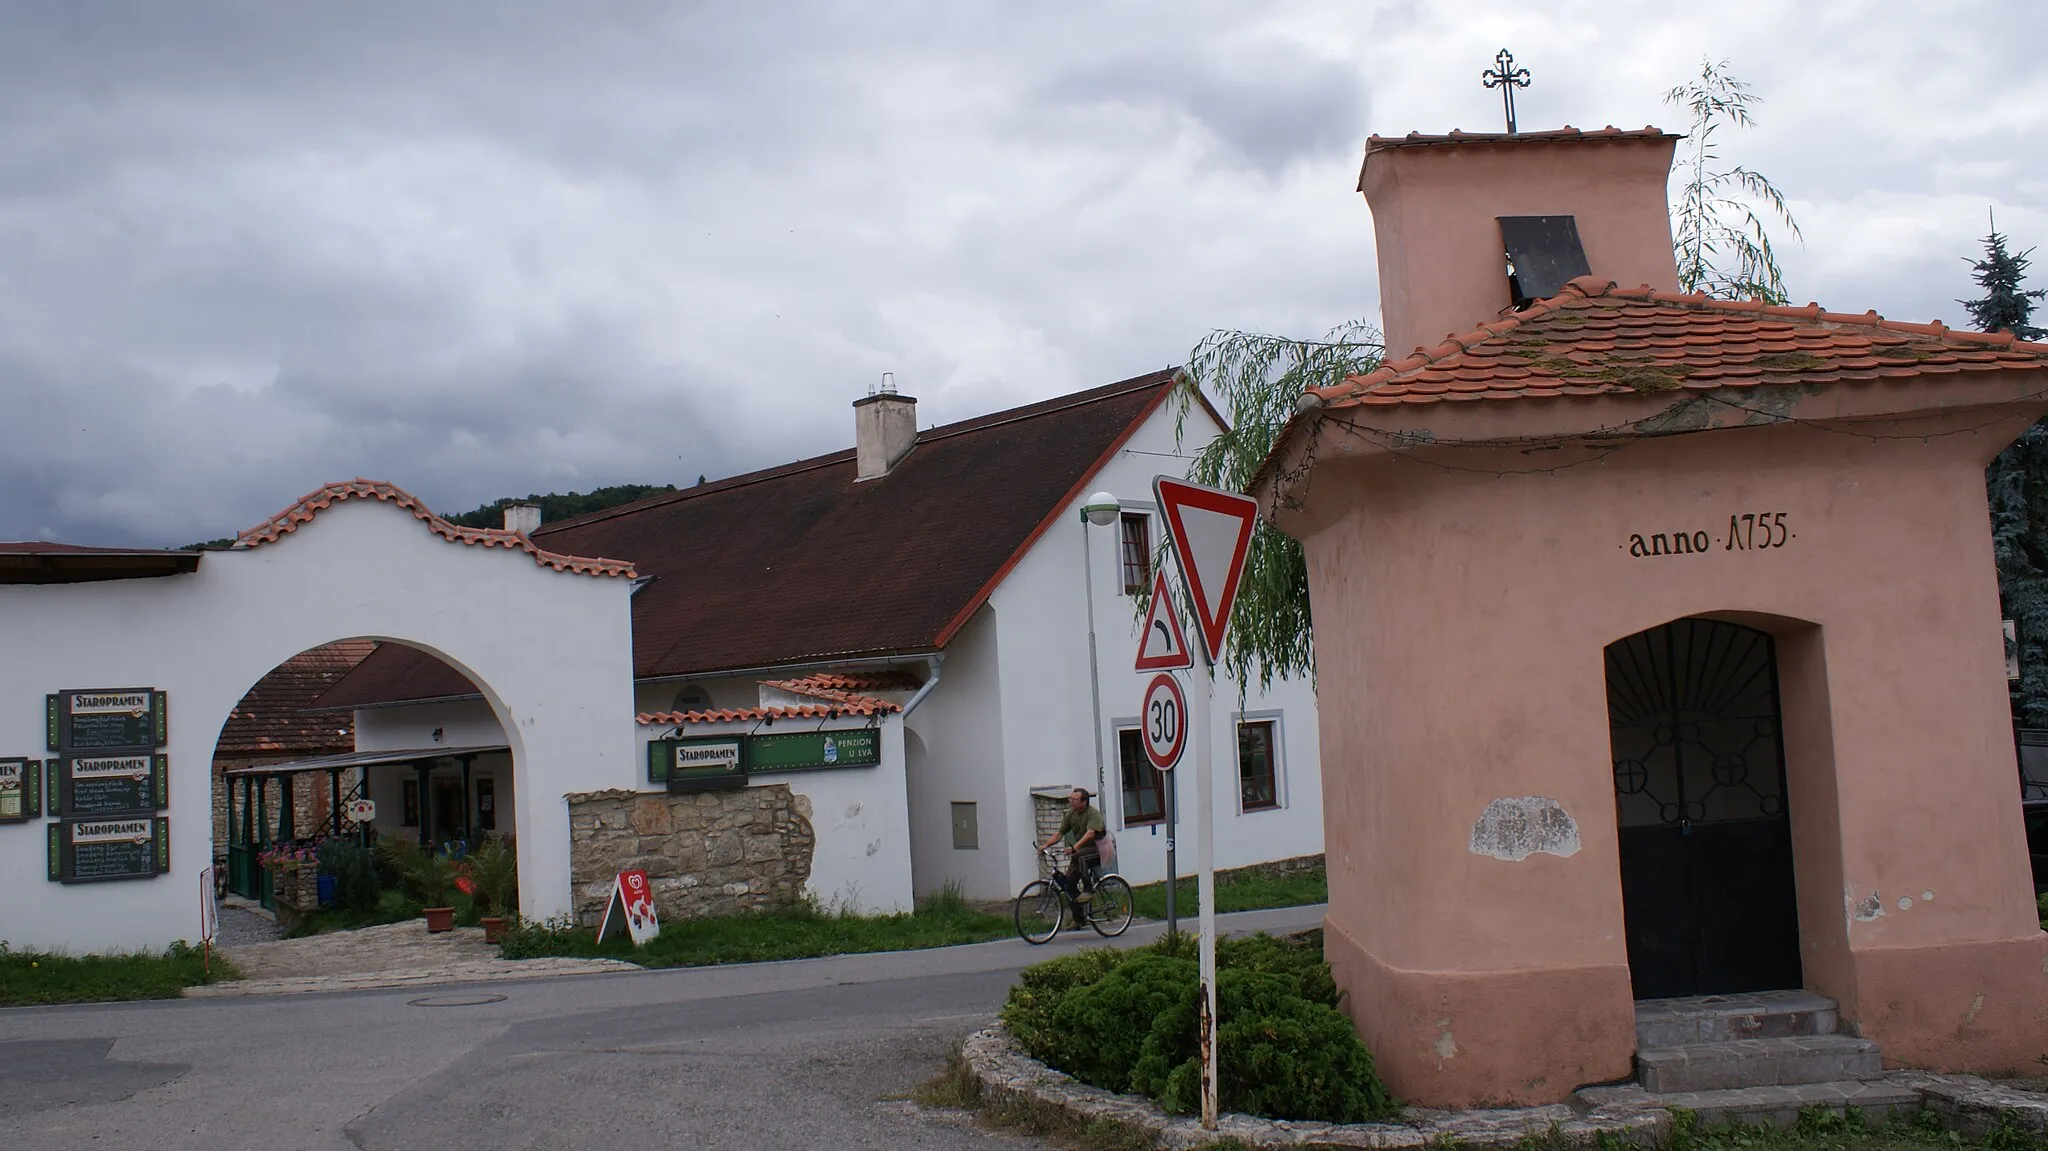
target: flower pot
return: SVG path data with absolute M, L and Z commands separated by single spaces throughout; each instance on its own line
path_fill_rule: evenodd
M 501 917 L 488 916 L 479 918 L 479 923 L 484 932 L 484 942 L 488 944 L 496 944 L 501 942 L 505 933 L 505 920 Z
M 423 908 L 423 915 L 427 924 L 427 930 L 431 933 L 441 933 L 451 931 L 454 925 L 454 909 L 450 907 Z

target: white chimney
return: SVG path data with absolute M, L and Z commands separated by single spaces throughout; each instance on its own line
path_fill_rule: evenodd
M 910 452 L 916 441 L 916 399 L 896 393 L 893 373 L 884 373 L 881 389 L 855 401 L 857 482 L 884 477 Z
M 504 530 L 524 535 L 529 535 L 541 526 L 541 508 L 537 503 L 509 503 L 504 506 Z

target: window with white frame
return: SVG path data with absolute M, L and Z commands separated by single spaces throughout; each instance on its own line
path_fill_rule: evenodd
M 1141 730 L 1135 726 L 1117 730 L 1117 744 L 1123 800 L 1122 809 L 1124 827 L 1139 826 L 1162 822 L 1165 816 L 1162 774 L 1155 769 L 1146 754 Z
M 1279 808 L 1278 720 L 1274 718 L 1255 718 L 1242 719 L 1238 725 L 1238 766 L 1241 810 L 1247 812 Z
M 1120 554 L 1124 593 L 1132 596 L 1143 595 L 1150 591 L 1151 574 L 1151 546 L 1148 517 L 1143 514 L 1125 513 L 1120 518 Z

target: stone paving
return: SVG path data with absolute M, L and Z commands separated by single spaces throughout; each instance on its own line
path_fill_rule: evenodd
M 497 945 L 483 943 L 482 928 L 460 928 L 441 934 L 428 934 L 423 919 L 308 937 L 222 946 L 223 953 L 245 974 L 245 980 L 186 988 L 185 996 L 215 997 L 416 986 L 638 970 L 637 965 L 610 959 L 559 958 L 516 960 L 499 958 Z

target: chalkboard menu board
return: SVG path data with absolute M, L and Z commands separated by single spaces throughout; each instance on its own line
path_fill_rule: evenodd
M 24 822 L 41 816 L 42 761 L 19 758 L 0 758 L 0 823 Z
M 64 884 L 149 878 L 170 871 L 168 820 L 162 816 L 109 820 L 67 820 L 49 825 L 49 879 Z
M 150 814 L 168 807 L 168 756 L 163 754 L 141 754 L 135 755 L 63 758 L 53 760 L 48 812 L 53 816 L 76 818 Z
M 91 752 L 149 752 L 167 744 L 167 705 L 164 693 L 147 688 L 69 690 L 46 697 L 49 750 L 67 754 Z

